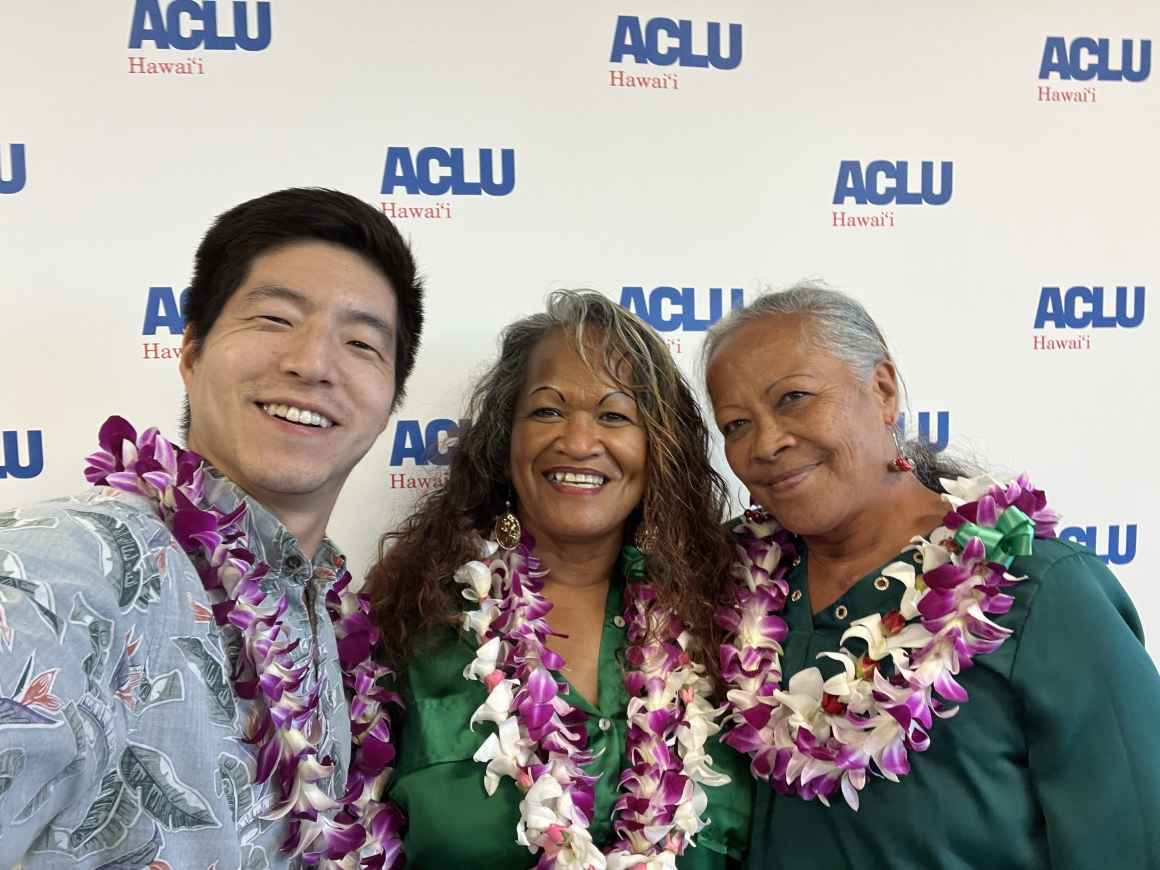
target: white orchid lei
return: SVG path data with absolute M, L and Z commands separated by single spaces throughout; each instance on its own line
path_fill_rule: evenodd
M 379 632 L 369 618 L 369 600 L 349 588 L 351 577 L 344 564 L 336 565 L 337 578 L 325 599 L 334 626 L 343 681 L 350 695 L 351 757 L 346 793 L 334 801 L 318 784 L 333 774 L 333 760 L 318 754 L 323 729 L 318 708 L 322 681 L 307 693 L 300 690 L 309 666 L 297 666 L 292 654 L 300 642 L 285 639 L 282 619 L 288 604 L 285 593 L 275 599 L 260 586 L 269 568 L 249 551 L 244 526 L 245 502 L 226 515 L 204 501 L 202 457 L 173 445 L 152 428 L 139 435 L 125 419 L 115 416 L 107 420 L 99 432 L 100 450 L 87 458 L 86 478 L 89 482 L 144 496 L 155 502 L 157 513 L 196 567 L 210 599 L 216 624 L 236 628 L 243 641 L 232 683 L 237 696 L 255 703 L 245 740 L 257 747 L 255 782 L 274 781 L 279 803 L 263 818 L 288 819 L 290 830 L 282 849 L 313 867 L 350 869 L 402 867 L 401 813 L 395 806 L 376 800 L 389 776 L 394 755 L 386 703 L 399 703 L 397 696 L 380 686 L 392 673 L 372 659 Z
M 516 832 L 517 841 L 539 855 L 539 870 L 658 870 L 676 867 L 676 860 L 707 822 L 701 818 L 708 801 L 703 787 L 728 783 L 729 777 L 711 768 L 704 743 L 721 728 L 716 720 L 722 711 L 708 701 L 712 684 L 685 651 L 690 639 L 678 618 L 657 609 L 655 590 L 644 580 L 643 560 L 636 548 L 626 548 L 625 616 L 628 638 L 626 685 L 630 698 L 627 710 L 627 767 L 621 774 L 613 821 L 616 840 L 605 854 L 593 843 L 589 830 L 594 804 L 594 777 L 583 769 L 594 757 L 587 747 L 585 715 L 562 698 L 566 686 L 552 672 L 565 667 L 564 659 L 545 645 L 551 630 L 545 617 L 553 606 L 540 594 L 546 574 L 531 551 L 533 544 L 527 535 L 514 551 L 501 552 L 493 541 L 481 541 L 480 560 L 467 562 L 454 575 L 465 597 L 478 606 L 464 615 L 464 628 L 473 633 L 480 645 L 463 676 L 483 683 L 489 694 L 469 722 L 491 721 L 497 724 L 473 757 L 486 765 L 483 785 L 492 796 L 504 776 L 512 778 L 525 793 Z M 671 641 L 648 642 L 650 626 L 662 628 Z
M 910 771 L 908 752 L 928 749 L 933 717 L 952 717 L 969 696 L 954 677 L 978 655 L 996 651 L 1012 632 L 988 618 L 1007 612 L 1014 600 L 1002 590 L 1022 580 L 1005 571 L 1016 556 L 1030 554 L 1033 537 L 1053 537 L 1058 515 L 1046 505 L 1046 498 L 1024 475 L 1005 483 L 988 476 L 942 481 L 951 510 L 929 538 L 915 537 L 909 547 L 922 573 L 908 562 L 896 561 L 882 570 L 882 576 L 905 586 L 899 610 L 855 620 L 841 638 L 862 640 L 867 651 L 860 655 L 845 649 L 820 654 L 841 664 L 841 671 L 826 681 L 817 667 L 801 669 L 783 688 L 780 658 L 788 628 L 781 616 L 789 589 L 785 578 L 797 554 L 793 537 L 761 510 L 749 511 L 733 531 L 740 556 L 730 600 L 716 612 L 717 621 L 729 634 L 721 649 L 731 728 L 721 740 L 750 756 L 752 773 L 781 792 L 826 803 L 837 790 L 855 811 L 869 771 L 894 782 Z M 893 673 L 885 675 L 880 665 L 889 658 Z

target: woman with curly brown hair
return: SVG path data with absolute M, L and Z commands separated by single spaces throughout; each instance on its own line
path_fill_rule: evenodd
M 386 663 L 399 674 L 404 706 L 397 728 L 398 757 L 387 795 L 409 818 L 404 848 L 413 867 L 724 868 L 740 859 L 748 834 L 752 781 L 740 755 L 716 741 L 720 672 L 712 613 L 733 556 L 721 524 L 726 490 L 708 460 L 708 433 L 695 398 L 655 332 L 597 292 L 552 293 L 546 311 L 513 323 L 503 333 L 500 357 L 475 388 L 467 409 L 473 424 L 461 437 L 444 488 L 428 495 L 401 529 L 383 536 L 383 556 L 367 580 Z

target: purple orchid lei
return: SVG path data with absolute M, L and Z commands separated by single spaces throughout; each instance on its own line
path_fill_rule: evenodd
M 1016 556 L 1030 554 L 1033 537 L 1053 537 L 1058 515 L 1046 505 L 1046 498 L 1024 475 L 1006 483 L 987 476 L 942 481 L 951 510 L 929 538 L 915 537 L 908 548 L 922 572 L 908 562 L 895 562 L 882 570 L 882 577 L 902 583 L 905 589 L 899 610 L 855 620 L 841 638 L 863 640 L 867 651 L 859 656 L 845 648 L 820 655 L 841 663 L 842 671 L 825 681 L 817 667 L 800 670 L 783 689 L 780 659 L 788 628 L 781 616 L 789 589 L 786 577 L 797 555 L 793 537 L 762 511 L 752 511 L 733 529 L 740 557 L 730 601 L 716 612 L 716 620 L 729 634 L 721 649 L 722 672 L 729 687 L 726 743 L 750 755 L 752 773 L 782 793 L 826 803 L 837 790 L 855 811 L 869 771 L 894 782 L 910 771 L 908 752 L 928 749 L 933 719 L 953 716 L 969 696 L 954 677 L 977 656 L 997 650 L 1012 632 L 987 618 L 1008 612 L 1014 600 L 1002 590 L 1022 580 L 1005 571 Z M 879 665 L 889 658 L 894 672 L 887 677 Z
M 721 728 L 715 719 L 722 713 L 708 702 L 712 684 L 685 651 L 690 638 L 678 619 L 656 608 L 656 592 L 643 578 L 642 558 L 627 558 L 629 579 L 625 594 L 625 616 L 628 639 L 626 685 L 630 698 L 627 710 L 627 767 L 621 774 L 613 821 L 616 840 L 605 854 L 594 845 L 588 827 L 594 809 L 594 778 L 582 766 L 591 761 L 584 713 L 562 698 L 567 686 L 552 674 L 565 666 L 564 659 L 545 645 L 551 631 L 546 617 L 552 606 L 541 594 L 546 573 L 531 551 L 534 544 L 527 535 L 517 548 L 504 554 L 493 541 L 481 541 L 481 560 L 466 563 L 455 573 L 464 597 L 478 606 L 464 615 L 464 625 L 480 642 L 475 658 L 465 669 L 464 678 L 481 681 L 489 694 L 469 722 L 492 721 L 498 725 L 473 756 L 485 765 L 484 786 L 492 796 L 503 777 L 511 777 L 524 792 L 516 841 L 539 855 L 538 870 L 657 870 L 676 867 L 675 860 L 707 823 L 701 818 L 708 801 L 703 787 L 727 783 L 730 778 L 712 769 L 704 748 L 707 738 Z M 672 641 L 649 642 L 649 628 L 656 623 Z
M 393 868 L 402 866 L 401 813 L 395 806 L 375 800 L 390 774 L 394 754 L 386 705 L 400 700 L 379 686 L 392 673 L 371 658 L 379 633 L 369 617 L 369 600 L 349 588 L 351 577 L 341 560 L 336 566 L 337 579 L 326 596 L 327 611 L 333 621 L 344 684 L 350 695 L 350 720 L 353 746 L 346 793 L 336 802 L 317 784 L 333 774 L 333 759 L 319 756 L 317 743 L 323 730 L 318 709 L 321 681 L 309 692 L 300 691 L 309 666 L 297 666 L 292 655 L 300 642 L 284 640 L 282 619 L 288 604 L 284 593 L 275 600 L 260 585 L 269 568 L 248 550 L 244 526 L 245 502 L 226 515 L 204 501 L 202 457 L 174 446 L 153 427 L 140 434 L 122 417 L 112 416 L 99 430 L 100 450 L 86 458 L 85 478 L 91 483 L 145 496 L 156 504 L 159 515 L 196 568 L 210 599 L 216 624 L 238 631 L 243 641 L 232 681 L 236 695 L 255 704 L 245 739 L 257 747 L 256 784 L 272 779 L 281 798 L 265 819 L 288 819 L 291 831 L 281 848 L 291 855 L 302 855 L 306 865 L 328 868 Z

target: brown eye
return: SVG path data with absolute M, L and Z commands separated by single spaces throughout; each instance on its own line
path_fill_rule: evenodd
M 728 438 L 735 434 L 739 431 L 742 426 L 749 421 L 742 419 L 725 422 L 720 428 L 721 431 L 724 437 Z

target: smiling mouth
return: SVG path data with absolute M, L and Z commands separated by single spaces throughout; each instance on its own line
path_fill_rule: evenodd
M 333 421 L 319 413 L 284 404 L 264 403 L 257 404 L 268 416 L 280 418 L 299 425 L 325 429 L 336 425 Z
M 548 471 L 543 476 L 551 483 L 566 487 L 590 490 L 598 490 L 608 482 L 608 478 L 599 474 L 582 472 Z
M 790 490 L 797 486 L 807 476 L 816 468 L 818 464 L 814 463 L 777 476 L 763 484 L 766 488 L 775 492 L 782 492 Z

